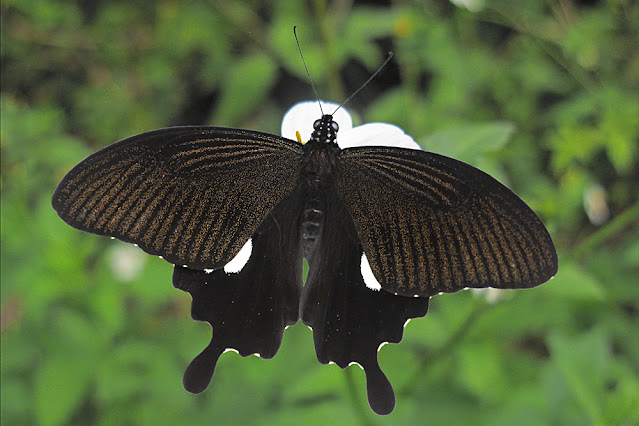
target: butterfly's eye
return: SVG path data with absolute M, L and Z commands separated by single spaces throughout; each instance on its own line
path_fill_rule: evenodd
M 339 128 L 338 124 L 336 123 L 338 122 L 332 121 L 331 122 L 331 126 L 334 132 L 338 132 Z
M 323 120 L 320 119 L 316 120 L 313 124 L 313 128 L 317 130 L 320 126 L 322 122 L 322 121 Z

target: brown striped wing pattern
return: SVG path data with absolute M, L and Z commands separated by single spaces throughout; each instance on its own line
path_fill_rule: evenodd
M 70 225 L 84 231 L 113 237 L 138 245 L 146 252 L 164 257 L 169 262 L 195 269 L 217 269 L 232 259 L 266 216 L 295 186 L 299 180 L 302 145 L 293 141 L 258 132 L 227 128 L 186 126 L 162 129 L 138 135 L 113 144 L 90 156 L 70 171 L 59 184 L 53 196 L 52 204 L 62 219 Z
M 510 190 L 488 175 L 463 162 L 424 151 L 393 148 L 365 148 L 348 148 L 341 153 L 337 173 L 337 190 L 353 218 L 366 255 L 375 276 L 385 290 L 405 296 L 430 296 L 442 292 L 453 292 L 469 287 L 526 288 L 535 286 L 547 281 L 556 273 L 558 265 L 556 251 L 547 230 L 532 210 Z

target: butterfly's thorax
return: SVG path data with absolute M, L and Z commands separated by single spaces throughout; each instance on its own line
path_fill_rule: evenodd
M 337 159 L 341 150 L 334 141 L 320 141 L 312 138 L 309 142 L 304 145 L 304 160 L 301 175 L 301 183 L 307 200 L 302 210 L 301 231 L 304 247 L 304 256 L 310 260 L 316 241 L 319 237 L 324 220 L 324 214 L 327 207 L 327 194 L 335 187 L 334 172 Z

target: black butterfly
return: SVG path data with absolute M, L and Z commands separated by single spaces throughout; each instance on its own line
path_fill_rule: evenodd
M 377 414 L 389 414 L 395 406 L 395 392 L 377 362 L 377 350 L 384 342 L 400 342 L 406 320 L 426 315 L 430 296 L 471 287 L 520 288 L 534 287 L 550 279 L 557 271 L 557 256 L 550 235 L 533 211 L 503 184 L 468 164 L 429 152 L 391 147 L 360 147 L 341 149 L 335 142 L 338 127 L 332 115 L 324 115 L 314 123 L 311 139 L 305 144 L 273 135 L 248 130 L 213 127 L 174 127 L 144 133 L 113 144 L 88 157 L 66 175 L 53 194 L 53 206 L 63 220 L 75 228 L 129 242 L 174 264 L 173 286 L 193 295 L 192 318 L 212 324 L 213 340 L 189 365 L 183 380 L 186 390 L 197 394 L 207 388 L 220 354 L 232 348 L 244 356 L 254 354 L 271 359 L 279 349 L 284 329 L 300 320 L 313 329 L 316 354 L 321 363 L 335 362 L 342 368 L 358 362 L 366 372 L 368 400 Z M 309 260 L 307 283 L 302 284 L 303 258 Z

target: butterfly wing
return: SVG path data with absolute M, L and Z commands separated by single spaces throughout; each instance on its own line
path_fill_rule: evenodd
M 393 388 L 378 364 L 377 355 L 380 345 L 385 342 L 398 343 L 402 338 L 404 326 L 408 319 L 426 315 L 429 299 L 425 298 L 401 297 L 385 291 L 375 291 L 366 287 L 360 270 L 362 247 L 351 216 L 343 202 L 333 193 L 333 199 L 328 201 L 320 234 L 310 259 L 308 277 L 302 293 L 300 304 L 300 317 L 305 324 L 312 328 L 317 358 L 322 363 L 334 362 L 343 369 L 355 361 L 363 368 L 366 374 L 368 399 L 371 407 L 377 414 L 388 414 L 393 410 L 395 403 Z
M 392 148 L 352 148 L 342 151 L 337 172 L 337 190 L 353 218 L 372 271 L 384 290 L 402 295 L 431 296 L 440 292 L 454 292 L 467 287 L 524 288 L 538 285 L 550 279 L 557 271 L 557 254 L 547 230 L 532 210 L 511 191 L 488 175 L 465 163 L 429 152 Z
M 298 306 L 302 280 L 302 242 L 300 238 L 299 217 L 303 200 L 298 192 L 294 191 L 272 210 L 252 236 L 253 249 L 249 260 L 239 273 L 227 274 L 221 269 L 208 273 L 178 266 L 174 268 L 173 282 L 175 287 L 190 293 L 193 299 L 192 308 L 192 317 L 197 320 L 209 322 L 212 326 L 213 336 L 210 343 L 202 353 L 196 357 L 186 370 L 183 381 L 185 388 L 192 393 L 199 393 L 205 390 L 211 380 L 218 358 L 228 349 L 237 350 L 241 356 L 256 354 L 263 358 L 273 358 L 280 346 L 285 327 L 298 321 Z
M 167 261 L 195 269 L 218 269 L 234 257 L 265 217 L 295 186 L 299 177 L 302 145 L 286 139 L 262 133 L 236 129 L 188 126 L 162 129 L 138 135 L 113 144 L 90 156 L 70 171 L 59 184 L 53 196 L 52 204 L 62 219 L 70 225 L 84 231 L 110 236 L 138 245 L 146 252 L 164 257 Z

